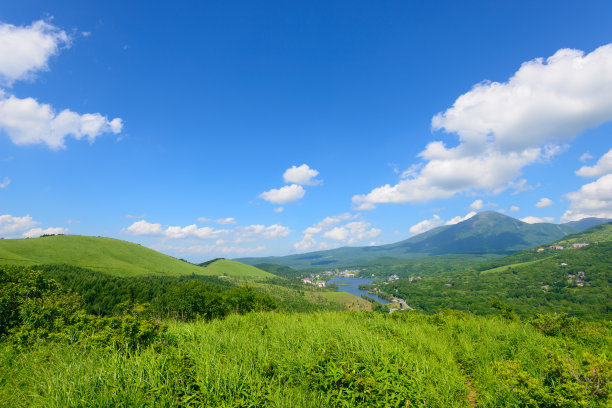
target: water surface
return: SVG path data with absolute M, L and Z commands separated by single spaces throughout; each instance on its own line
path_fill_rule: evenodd
M 364 290 L 359 289 L 359 285 L 371 284 L 375 280 L 371 278 L 356 278 L 338 277 L 334 277 L 327 282 L 328 284 L 337 283 L 343 283 L 337 285 L 338 289 L 336 290 L 339 292 L 346 292 L 361 297 L 361 295 L 365 295 L 383 304 L 389 303 L 389 301 L 374 294 L 371 294 Z

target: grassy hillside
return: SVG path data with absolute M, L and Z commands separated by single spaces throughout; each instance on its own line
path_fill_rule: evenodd
M 609 401 L 610 383 L 610 331 L 605 325 L 585 325 L 577 321 L 564 320 L 566 325 L 554 332 L 555 320 L 538 319 L 532 324 L 457 314 L 427 316 L 416 313 L 385 315 L 368 312 L 328 312 L 308 314 L 257 313 L 208 322 L 170 323 L 168 330 L 159 336 L 158 344 L 128 354 L 112 348 L 90 347 L 85 353 L 79 344 L 44 343 L 29 351 L 0 344 L 0 406 L 103 406 L 178 407 L 195 406 L 250 407 L 479 407 L 605 407 Z
M 38 264 L 68 264 L 120 276 L 173 276 L 197 274 L 207 274 L 202 268 L 160 253 L 146 247 L 120 240 L 109 238 L 72 235 L 60 235 L 47 237 L 27 239 L 6 239 L 0 240 L 0 263 L 26 266 Z
M 235 261 L 223 259 L 219 259 L 209 264 L 203 268 L 205 272 L 204 273 L 208 275 L 221 276 L 229 276 L 243 278 L 272 278 L 276 276 L 251 265 L 248 265 Z
M 251 266 L 228 260 L 218 260 L 204 267 L 197 266 L 160 253 L 140 245 L 120 240 L 109 238 L 72 235 L 62 235 L 27 239 L 0 239 L 0 264 L 11 264 L 23 266 L 28 266 L 42 264 L 66 264 L 124 277 L 153 276 L 182 276 L 189 275 L 234 276 L 243 278 L 254 277 L 272 277 L 273 275 Z

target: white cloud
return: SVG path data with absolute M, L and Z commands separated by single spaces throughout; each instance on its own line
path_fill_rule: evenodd
M 146 215 L 145 214 L 141 215 L 126 214 L 124 217 L 124 218 L 129 219 L 138 219 L 145 218 Z
M 612 173 L 612 149 L 611 149 L 602 156 L 594 166 L 584 166 L 575 172 L 578 176 L 585 177 L 597 177 L 608 173 Z
M 0 83 L 11 86 L 14 81 L 31 78 L 36 71 L 48 70 L 48 61 L 50 57 L 56 55 L 61 47 L 70 45 L 70 36 L 63 31 L 47 22 L 40 20 L 28 26 L 16 26 L 0 22 L 0 67 Z
M 31 216 L 27 215 L 22 217 L 14 217 L 8 214 L 0 215 L 0 235 L 7 236 L 13 236 L 18 235 L 23 232 L 33 227 L 37 222 L 33 220 Z
M 445 222 L 435 213 L 431 219 L 427 219 L 420 222 L 416 224 L 409 228 L 410 234 L 415 235 L 420 234 L 439 226 Z
M 312 169 L 306 164 L 302 164 L 300 167 L 293 166 L 285 171 L 283 175 L 283 178 L 286 183 L 291 183 L 303 185 L 307 185 L 311 186 L 321 184 L 323 180 L 316 180 L 315 177 L 320 173 L 316 170 Z
M 510 211 L 515 212 L 520 211 L 520 207 L 516 206 L 515 207 L 514 205 L 510 207 Z
M 332 239 L 338 241 L 344 241 L 348 238 L 349 234 L 349 230 L 347 228 L 343 227 L 335 227 L 330 230 L 324 233 L 323 236 L 326 238 Z
M 460 144 L 449 148 L 439 141 L 432 142 L 419 155 L 425 162 L 410 173 L 407 179 L 402 179 L 395 185 L 386 185 L 373 189 L 369 194 L 353 196 L 353 202 L 357 209 L 372 209 L 377 204 L 419 202 L 450 197 L 458 193 L 473 190 L 500 192 L 506 188 L 516 187 L 516 180 L 521 174 L 522 168 L 539 160 L 547 160 L 565 149 L 561 145 L 573 139 L 588 128 L 595 127 L 612 119 L 612 43 L 601 47 L 586 55 L 580 50 L 562 49 L 546 60 L 540 58 L 527 62 L 505 83 L 482 82 L 456 100 L 452 107 L 432 118 L 432 129 L 458 134 Z
M 570 200 L 570 204 L 569 209 L 565 212 L 561 218 L 562 222 L 574 221 L 589 217 L 608 218 L 612 218 L 612 174 L 608 174 L 591 183 L 584 185 L 577 191 L 566 194 L 565 197 Z
M 280 206 L 280 207 L 275 208 L 273 211 L 277 213 L 282 213 L 284 211 L 284 207 Z
M 553 202 L 551 199 L 544 197 L 545 198 L 541 198 L 536 205 L 537 208 L 543 208 L 548 207 L 554 204 L 554 200 Z
M 210 227 L 198 227 L 194 224 L 186 226 L 169 226 L 164 229 L 160 223 L 150 223 L 144 220 L 136 221 L 124 231 L 129 234 L 136 235 L 144 235 L 157 236 L 169 239 L 190 239 L 217 240 L 222 237 L 232 239 L 235 243 L 244 242 L 248 242 L 263 239 L 276 239 L 285 237 L 289 235 L 290 229 L 279 224 L 270 225 L 270 226 L 259 225 L 239 226 L 232 230 L 226 229 L 217 229 Z
M 40 228 L 34 228 L 22 234 L 23 237 L 28 238 L 40 237 L 42 235 L 51 235 L 64 234 L 68 232 L 68 229 L 59 227 L 49 228 L 44 229 Z
M 197 221 L 204 223 L 210 222 L 213 220 L 205 217 L 200 217 L 196 219 L 199 220 Z
M 265 200 L 275 204 L 284 204 L 290 202 L 296 201 L 302 198 L 305 194 L 305 189 L 301 185 L 295 184 L 290 184 L 292 185 L 285 186 L 278 189 L 272 189 L 268 191 L 262 193 L 258 196 Z
M 561 49 L 546 60 L 539 58 L 526 62 L 506 83 L 490 82 L 486 81 L 476 85 L 471 91 L 459 97 L 451 108 L 433 118 L 431 127 L 451 133 L 457 133 L 462 141 L 468 145 L 487 143 L 491 140 L 505 150 L 520 151 L 540 145 L 553 144 L 569 141 L 587 129 L 604 123 L 612 119 L 612 44 L 607 44 L 586 55 L 583 51 L 571 49 Z
M 551 217 L 544 217 L 526 216 L 528 217 L 521 218 L 520 221 L 531 224 L 538 223 L 553 223 L 555 218 Z
M 304 234 L 312 235 L 317 234 L 334 226 L 337 225 L 343 221 L 353 219 L 357 216 L 349 213 L 344 213 L 339 215 L 327 217 L 326 218 L 303 231 Z
M 157 235 L 162 233 L 161 224 L 157 223 L 155 224 L 149 223 L 144 220 L 135 222 L 128 227 L 126 231 L 131 234 L 136 235 Z
M 275 239 L 287 237 L 290 233 L 290 229 L 280 224 L 276 224 L 268 226 L 261 225 L 250 225 L 236 228 L 234 232 L 235 236 L 234 243 L 253 241 L 263 239 Z
M 42 104 L 32 98 L 21 99 L 7 94 L 0 90 L 0 129 L 6 133 L 15 145 L 26 145 L 43 143 L 52 149 L 65 148 L 65 140 L 69 135 L 78 140 L 85 138 L 91 143 L 99 136 L 105 133 L 111 133 L 116 134 L 120 133 L 123 125 L 120 117 L 110 120 L 99 113 L 89 113 L 81 115 L 66 109 L 57 114 L 49 104 Z
M 316 246 L 317 242 L 313 237 L 313 236 L 309 234 L 305 234 L 304 236 L 303 234 L 302 240 L 297 242 L 293 244 L 294 249 L 295 249 L 299 251 L 305 251 L 310 249 Z
M 229 217 L 225 218 L 217 219 L 216 222 L 218 224 L 224 225 L 228 225 L 237 224 L 236 219 L 232 217 Z
M 588 151 L 586 152 L 580 156 L 579 160 L 582 162 L 585 162 L 591 159 L 593 159 L 593 157 Z
M 479 199 L 477 200 L 476 200 L 468 207 L 472 210 L 479 210 L 483 208 L 484 204 L 483 205 L 483 200 Z
M 258 246 L 254 248 L 248 248 L 231 246 L 217 245 L 194 245 L 185 247 L 162 244 L 150 246 L 153 249 L 162 252 L 168 252 L 177 253 L 183 255 L 213 254 L 226 255 L 233 254 L 242 255 L 260 252 L 266 249 L 264 246 Z
M 473 211 L 463 216 L 465 217 L 457 216 L 455 217 L 445 223 L 445 225 L 453 225 L 466 220 L 469 219 L 475 215 L 477 214 L 475 213 L 477 212 Z
M 7 187 L 11 182 L 10 178 L 6 177 L 5 177 L 0 185 L 0 189 L 3 189 Z
M 36 225 L 41 223 L 36 221 L 29 215 L 21 217 L 15 217 L 6 213 L 5 215 L 0 215 L 0 235 L 7 237 L 25 237 L 29 238 L 33 237 L 37 237 L 44 234 L 62 234 L 68 232 L 68 229 L 56 227 L 48 228 L 44 229 L 39 227 L 33 228 Z

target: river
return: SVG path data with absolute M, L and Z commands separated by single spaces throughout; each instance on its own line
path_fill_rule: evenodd
M 370 278 L 356 278 L 338 277 L 334 277 L 327 282 L 328 285 L 336 282 L 338 289 L 336 289 L 340 292 L 346 292 L 361 297 L 361 295 L 365 295 L 372 299 L 376 300 L 382 304 L 389 303 L 389 301 L 374 294 L 369 293 L 365 290 L 359 289 L 359 285 L 371 284 L 375 280 Z

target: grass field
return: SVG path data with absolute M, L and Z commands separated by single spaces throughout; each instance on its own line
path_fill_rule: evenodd
M 610 364 L 606 357 L 610 352 L 610 330 L 600 325 L 578 330 L 570 335 L 549 336 L 526 323 L 456 314 L 428 316 L 415 313 L 386 315 L 369 312 L 326 312 L 306 314 L 255 313 L 207 322 L 181 323 L 171 322 L 163 344 L 132 353 L 124 353 L 111 349 L 82 349 L 76 346 L 50 343 L 28 351 L 0 345 L 0 405 L 10 407 L 122 406 L 159 407 L 217 406 L 222 407 L 461 407 L 516 407 L 529 406 L 606 407 L 608 403 Z M 600 390 L 593 394 L 595 381 L 600 381 Z
M 235 261 L 220 259 L 208 265 L 203 269 L 206 275 L 223 276 L 230 276 L 240 278 L 274 278 L 275 275 L 250 265 L 243 264 Z

